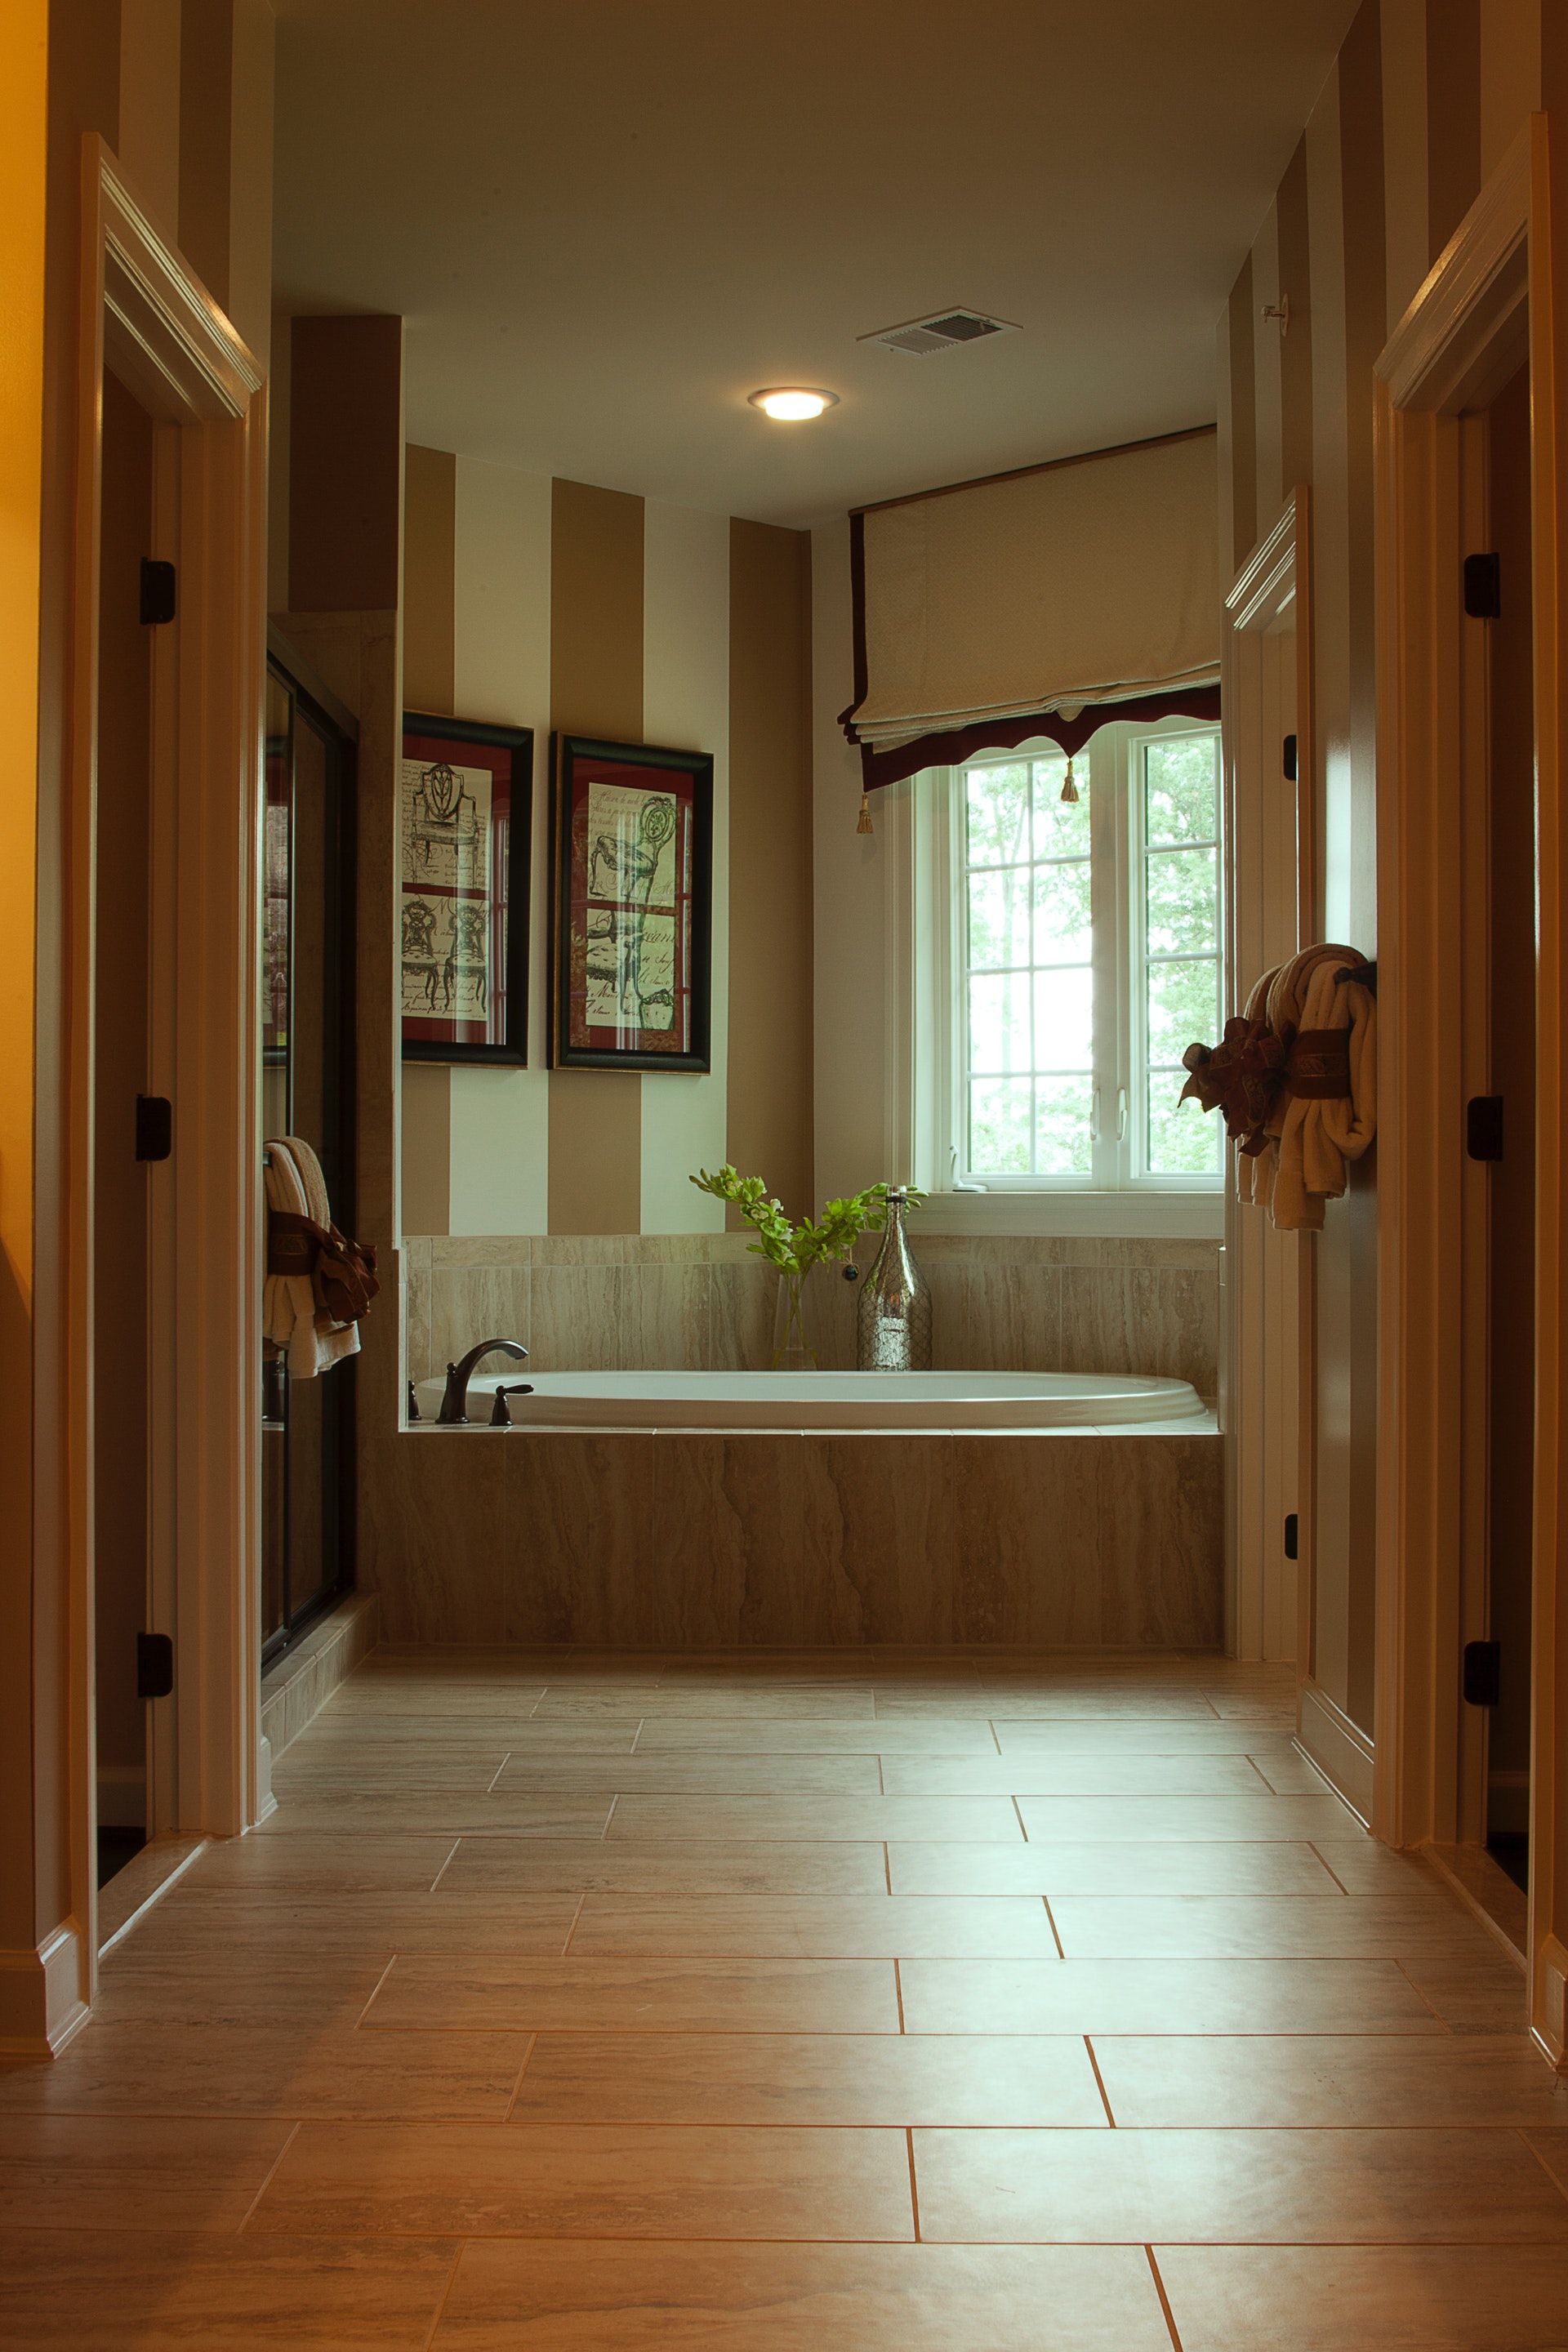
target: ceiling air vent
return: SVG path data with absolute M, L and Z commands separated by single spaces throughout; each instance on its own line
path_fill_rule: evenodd
M 995 335 L 1018 331 L 1014 323 L 997 320 L 968 309 L 954 309 L 876 332 L 858 339 L 912 356 L 931 355 Z

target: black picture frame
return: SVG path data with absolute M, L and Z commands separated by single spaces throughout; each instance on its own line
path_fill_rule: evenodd
M 548 1022 L 552 1067 L 701 1074 L 711 1070 L 711 963 L 713 860 L 713 754 L 561 733 L 551 738 L 551 995 Z M 603 831 L 589 844 L 589 794 L 608 793 L 625 813 L 613 857 Z M 644 954 L 650 927 L 657 927 L 650 975 L 661 984 L 643 994 Z M 628 1018 L 626 1008 L 634 992 L 637 1011 L 656 1013 L 652 1021 Z M 617 1013 L 614 1023 L 591 1018 L 613 999 Z M 649 891 L 668 892 L 663 906 L 650 900 Z M 638 796 L 646 800 L 647 814 L 635 817 Z M 600 958 L 596 971 L 590 966 L 591 946 Z
M 398 776 L 400 998 L 402 1059 L 408 1062 L 527 1066 L 534 732 L 531 729 L 495 725 L 415 710 L 404 711 Z M 432 854 L 425 826 L 411 814 L 410 767 L 421 763 L 419 746 L 464 748 L 478 755 L 467 761 L 447 757 L 443 764 L 485 772 L 492 778 L 486 829 L 488 851 L 483 888 L 462 885 L 460 868 L 449 881 L 419 883 L 418 858 Z M 481 982 L 470 983 L 482 1001 L 465 1013 L 448 1009 L 452 985 L 462 987 L 465 970 L 455 912 L 448 926 L 448 952 L 442 956 L 431 932 L 443 905 L 484 906 L 486 946 Z M 426 1005 L 409 1002 L 416 987 L 429 992 Z M 503 1001 L 496 1005 L 492 981 L 500 972 Z M 424 902 L 424 913 L 416 921 L 411 901 Z

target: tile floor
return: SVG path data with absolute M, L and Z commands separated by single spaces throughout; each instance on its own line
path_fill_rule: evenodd
M 1205 1657 L 688 1656 L 376 1652 L 278 1765 L 279 1812 L 249 1839 L 208 1850 L 108 1959 L 96 2018 L 56 2064 L 0 2074 L 0 2336 L 8 2350 L 378 2347 L 418 2352 L 1542 2352 L 1568 2346 L 1568 2096 L 1525 2041 L 1522 1978 L 1433 1869 L 1373 1845 L 1291 1748 L 1289 1675 Z

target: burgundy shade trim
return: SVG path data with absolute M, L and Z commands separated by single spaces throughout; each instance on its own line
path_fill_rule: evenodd
M 1221 688 L 1215 685 L 1146 696 L 1107 704 L 1087 705 L 1071 719 L 1048 712 L 975 724 L 962 730 L 922 736 L 897 748 L 881 751 L 861 744 L 862 790 L 868 792 L 936 766 L 959 766 L 984 750 L 1009 750 L 1042 735 L 1073 757 L 1101 727 L 1121 721 L 1147 724 L 1175 715 L 1211 724 L 1221 719 Z M 852 743 L 853 706 L 838 719 Z

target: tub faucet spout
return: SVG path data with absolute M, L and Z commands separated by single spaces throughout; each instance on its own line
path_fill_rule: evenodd
M 437 1416 L 438 1423 L 446 1424 L 466 1423 L 468 1419 L 466 1408 L 468 1385 L 476 1366 L 488 1355 L 499 1351 L 515 1360 L 526 1360 L 529 1350 L 513 1339 L 491 1339 L 480 1343 L 468 1352 L 458 1362 L 447 1364 L 445 1393 Z

